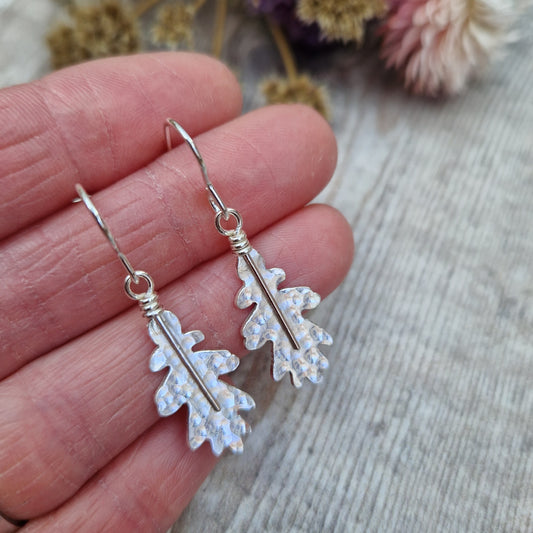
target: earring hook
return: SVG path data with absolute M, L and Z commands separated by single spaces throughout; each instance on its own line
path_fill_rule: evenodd
M 139 283 L 139 276 L 124 253 L 120 249 L 114 237 L 109 228 L 91 199 L 90 195 L 85 190 L 81 184 L 76 184 L 75 188 L 80 200 L 82 201 L 93 216 L 99 227 L 106 237 L 133 281 L 135 284 Z
M 228 220 L 230 214 L 229 210 L 214 187 L 208 176 L 206 165 L 196 145 L 191 137 L 187 132 L 176 120 L 169 118 L 168 117 L 165 126 L 165 136 L 167 144 L 167 149 L 169 152 L 172 148 L 171 135 L 171 126 L 176 130 L 189 146 L 193 152 L 200 166 L 208 194 L 209 201 L 216 214 L 222 213 L 225 220 Z

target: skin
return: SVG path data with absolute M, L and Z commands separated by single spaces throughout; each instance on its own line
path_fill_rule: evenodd
M 348 271 L 354 251 L 351 230 L 338 211 L 323 205 L 304 206 L 329 182 L 336 163 L 336 143 L 331 129 L 317 113 L 303 106 L 272 106 L 240 116 L 241 94 L 234 76 L 216 60 L 192 54 L 167 53 L 108 59 L 66 69 L 31 84 L 0 90 L 1 149 L 0 186 L 0 269 L 3 281 L 0 302 L 0 510 L 11 517 L 29 519 L 24 531 L 164 531 L 175 521 L 216 462 L 208 443 L 193 453 L 186 444 L 186 408 L 166 420 L 158 417 L 152 396 L 166 373 L 150 373 L 147 362 L 154 347 L 139 309 L 123 292 L 124 269 L 84 206 L 71 203 L 77 181 L 85 186 L 135 268 L 147 271 L 154 279 L 163 306 L 178 315 L 185 331 L 201 328 L 207 339 L 199 347 L 225 348 L 240 356 L 245 355 L 240 329 L 250 310 L 235 309 L 233 301 L 240 284 L 227 240 L 217 233 L 198 166 L 189 148 L 182 144 L 166 153 L 163 131 L 165 117 L 175 118 L 194 136 L 221 197 L 241 213 L 248 236 L 270 266 L 283 267 L 291 286 L 308 285 L 324 297 L 339 284 Z

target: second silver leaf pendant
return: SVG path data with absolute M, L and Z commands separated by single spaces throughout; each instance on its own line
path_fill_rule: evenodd
M 253 350 L 259 348 L 269 341 L 273 342 L 272 373 L 274 380 L 279 381 L 288 371 L 294 385 L 299 388 L 302 384 L 302 380 L 306 378 L 315 383 L 320 381 L 324 371 L 328 366 L 328 361 L 319 348 L 320 344 L 331 345 L 333 341 L 331 336 L 322 328 L 302 316 L 302 311 L 316 308 L 320 302 L 320 296 L 308 287 L 299 287 L 278 289 L 278 285 L 285 279 L 285 272 L 279 268 L 267 269 L 261 255 L 253 248 L 245 255 L 239 255 L 237 268 L 239 277 L 244 283 L 236 297 L 236 305 L 243 309 L 255 304 L 255 308 L 245 322 L 242 328 L 246 349 Z M 284 318 L 279 317 L 269 297 L 274 299 Z M 259 274 L 266 287 L 258 279 Z

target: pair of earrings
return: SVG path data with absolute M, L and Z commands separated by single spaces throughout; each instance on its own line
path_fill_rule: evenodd
M 235 371 L 239 363 L 238 358 L 226 350 L 192 350 L 195 345 L 205 339 L 201 331 L 183 332 L 178 318 L 171 312 L 162 308 L 159 303 L 153 280 L 145 271 L 134 269 L 126 256 L 122 252 L 107 225 L 83 187 L 78 184 L 76 188 L 79 198 L 89 210 L 117 254 L 127 272 L 124 287 L 127 296 L 138 302 L 148 322 L 149 335 L 157 346 L 150 359 L 150 369 L 154 372 L 170 367 L 167 376 L 155 394 L 155 401 L 160 417 L 174 414 L 183 404 L 188 403 L 188 442 L 193 451 L 208 439 L 215 455 L 220 455 L 226 447 L 236 454 L 243 451 L 242 437 L 251 430 L 238 411 L 252 409 L 256 404 L 248 394 L 220 380 L 219 376 Z M 193 140 L 177 121 L 167 118 L 165 133 L 168 149 L 172 149 L 171 140 L 172 129 L 178 132 L 192 150 L 201 168 L 210 204 L 215 213 L 215 226 L 219 233 L 228 238 L 232 251 L 238 256 L 237 273 L 243 284 L 236 297 L 236 305 L 243 309 L 255 304 L 254 309 L 242 327 L 245 347 L 249 350 L 260 348 L 268 341 L 273 343 L 272 372 L 274 380 L 279 381 L 288 371 L 294 386 L 300 387 L 305 378 L 316 384 L 329 364 L 318 345 L 332 343 L 332 338 L 326 331 L 302 316 L 303 311 L 317 307 L 321 298 L 308 287 L 278 289 L 278 285 L 285 279 L 285 272 L 280 268 L 267 269 L 261 256 L 251 245 L 244 231 L 242 218 L 238 211 L 226 206 L 209 179 L 204 161 Z M 142 282 L 146 285 L 144 290 L 136 290 Z M 234 227 L 227 227 L 231 218 Z

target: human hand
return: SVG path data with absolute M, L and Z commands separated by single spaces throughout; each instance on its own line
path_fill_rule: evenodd
M 165 531 L 178 517 L 216 461 L 207 443 L 193 453 L 187 446 L 185 408 L 166 420 L 159 418 L 152 398 L 165 373 L 150 373 L 147 362 L 154 347 L 140 311 L 123 293 L 124 270 L 84 207 L 72 204 L 75 182 L 85 185 L 134 267 L 147 271 L 154 279 L 161 303 L 179 317 L 185 330 L 200 329 L 206 334 L 205 347 L 226 348 L 238 355 L 245 355 L 240 329 L 250 311 L 234 308 L 234 297 L 241 284 L 235 273 L 235 258 L 215 228 L 196 160 L 184 144 L 165 154 L 163 128 L 165 117 L 175 117 L 194 136 L 221 196 L 242 214 L 248 236 L 269 265 L 283 267 L 291 286 L 308 285 L 324 297 L 338 285 L 349 268 L 353 250 L 351 229 L 334 209 L 319 205 L 304 207 L 331 178 L 336 158 L 335 140 L 327 124 L 314 112 L 298 105 L 266 108 L 239 117 L 241 98 L 238 85 L 226 68 L 212 59 L 192 54 L 167 53 L 108 59 L 62 70 L 36 82 L 0 91 L 1 140 L 0 205 L 0 268 L 3 284 L 0 301 L 1 352 L 0 359 L 0 511 L 10 517 L 29 520 L 23 531 Z

